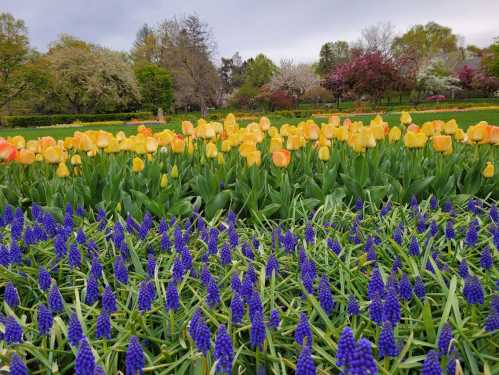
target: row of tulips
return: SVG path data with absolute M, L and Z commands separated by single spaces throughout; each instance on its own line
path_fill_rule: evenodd
M 94 214 L 81 207 L 66 206 L 61 221 L 35 203 L 28 210 L 7 206 L 0 213 L 0 367 L 12 375 L 41 374 L 214 374 L 371 374 L 493 374 L 498 372 L 499 290 L 497 266 L 499 242 L 499 217 L 497 205 L 473 198 L 460 207 L 433 197 L 419 203 L 415 197 L 406 206 L 387 203 L 380 209 L 357 198 L 354 207 L 339 206 L 300 217 L 249 227 L 232 212 L 209 222 L 196 212 L 183 221 L 172 216 L 155 221 L 149 213 L 137 220 L 115 216 L 101 208 Z
M 8 202 L 18 205 L 35 201 L 61 209 L 68 202 L 110 208 L 125 208 L 124 213 L 139 215 L 148 210 L 159 216 L 173 209 L 174 214 L 187 214 L 195 207 L 205 209 L 210 217 L 229 205 L 236 210 L 242 210 L 255 219 L 272 216 L 287 217 L 296 200 L 306 208 L 361 197 L 379 203 L 388 197 L 396 201 L 406 201 L 413 195 L 432 194 L 443 197 L 465 194 L 497 199 L 499 195 L 499 177 L 495 170 L 499 140 L 499 127 L 481 122 L 463 131 L 454 120 L 428 122 L 418 126 L 412 123 L 408 113 L 402 113 L 400 127 L 391 127 L 378 115 L 367 125 L 333 116 L 320 126 L 310 119 L 295 125 L 285 124 L 278 129 L 265 117 L 244 127 L 239 126 L 235 117 L 229 114 L 223 123 L 199 120 L 196 127 L 189 121 L 183 121 L 181 134 L 169 129 L 154 133 L 152 129 L 140 126 L 136 135 L 127 137 L 122 131 L 114 135 L 105 131 L 75 132 L 73 136 L 60 140 L 49 137 L 26 141 L 21 135 L 0 140 L 0 160 L 4 160 L 0 173 L 4 182 L 0 187 L 0 207 Z

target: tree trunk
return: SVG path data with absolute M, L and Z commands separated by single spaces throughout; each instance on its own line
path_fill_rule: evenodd
M 204 98 L 202 97 L 200 101 L 200 107 L 201 117 L 203 118 L 207 118 L 208 114 L 208 107 Z

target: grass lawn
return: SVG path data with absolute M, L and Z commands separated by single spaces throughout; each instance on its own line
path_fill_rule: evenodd
M 127 135 L 136 134 L 136 125 L 114 124 L 97 124 L 78 127 L 53 127 L 0 129 L 0 137 L 4 137 L 16 135 L 22 135 L 27 139 L 34 139 L 44 136 L 52 136 L 58 139 L 73 135 L 75 131 L 97 130 L 102 129 L 114 133 L 120 131 L 124 131 Z M 481 121 L 486 121 L 490 124 L 499 125 L 499 109 L 492 110 L 476 110 L 457 112 L 453 111 L 447 112 L 435 112 L 415 113 L 411 114 L 413 121 L 417 124 L 421 124 L 428 121 L 437 119 L 447 121 L 453 118 L 458 122 L 459 126 L 465 129 L 469 126 Z M 304 119 L 297 118 L 273 118 L 271 113 L 269 116 L 273 125 L 279 126 L 285 123 L 296 124 Z M 180 131 L 180 121 L 176 120 L 163 125 L 151 126 L 156 132 L 167 128 Z M 400 113 L 388 113 L 382 116 L 391 126 L 399 125 Z M 351 115 L 345 114 L 342 118 L 350 117 L 353 120 L 360 120 L 367 123 L 375 116 L 371 115 Z M 315 118 L 318 123 L 327 121 L 327 118 Z M 246 124 L 250 121 L 240 121 L 241 124 Z

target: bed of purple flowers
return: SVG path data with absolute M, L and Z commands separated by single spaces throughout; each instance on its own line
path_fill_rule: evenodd
M 173 218 L 156 219 L 147 214 L 141 219 L 115 217 L 101 209 L 94 212 L 68 206 L 60 219 L 36 204 L 25 210 L 7 205 L 0 216 L 0 370 L 9 370 L 11 375 L 63 373 L 90 374 L 166 374 L 263 373 L 308 375 L 317 374 L 450 374 L 499 372 L 499 293 L 497 255 L 499 244 L 499 216 L 496 203 L 472 199 L 462 204 L 427 199 L 419 202 L 414 197 L 408 206 L 387 203 L 380 209 L 358 199 L 352 207 L 342 206 L 326 211 L 320 209 L 307 216 L 249 226 L 232 212 L 207 222 L 198 212 L 183 220 Z

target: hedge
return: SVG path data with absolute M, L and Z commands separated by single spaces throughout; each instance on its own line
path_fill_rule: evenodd
M 68 114 L 46 115 L 34 115 L 12 116 L 8 116 L 0 117 L 0 125 L 3 127 L 29 127 L 46 126 L 58 124 L 67 124 L 79 121 L 84 122 L 116 121 L 128 121 L 134 119 L 145 120 L 153 118 L 153 114 L 150 112 L 131 112 L 129 113 L 95 114 Z

